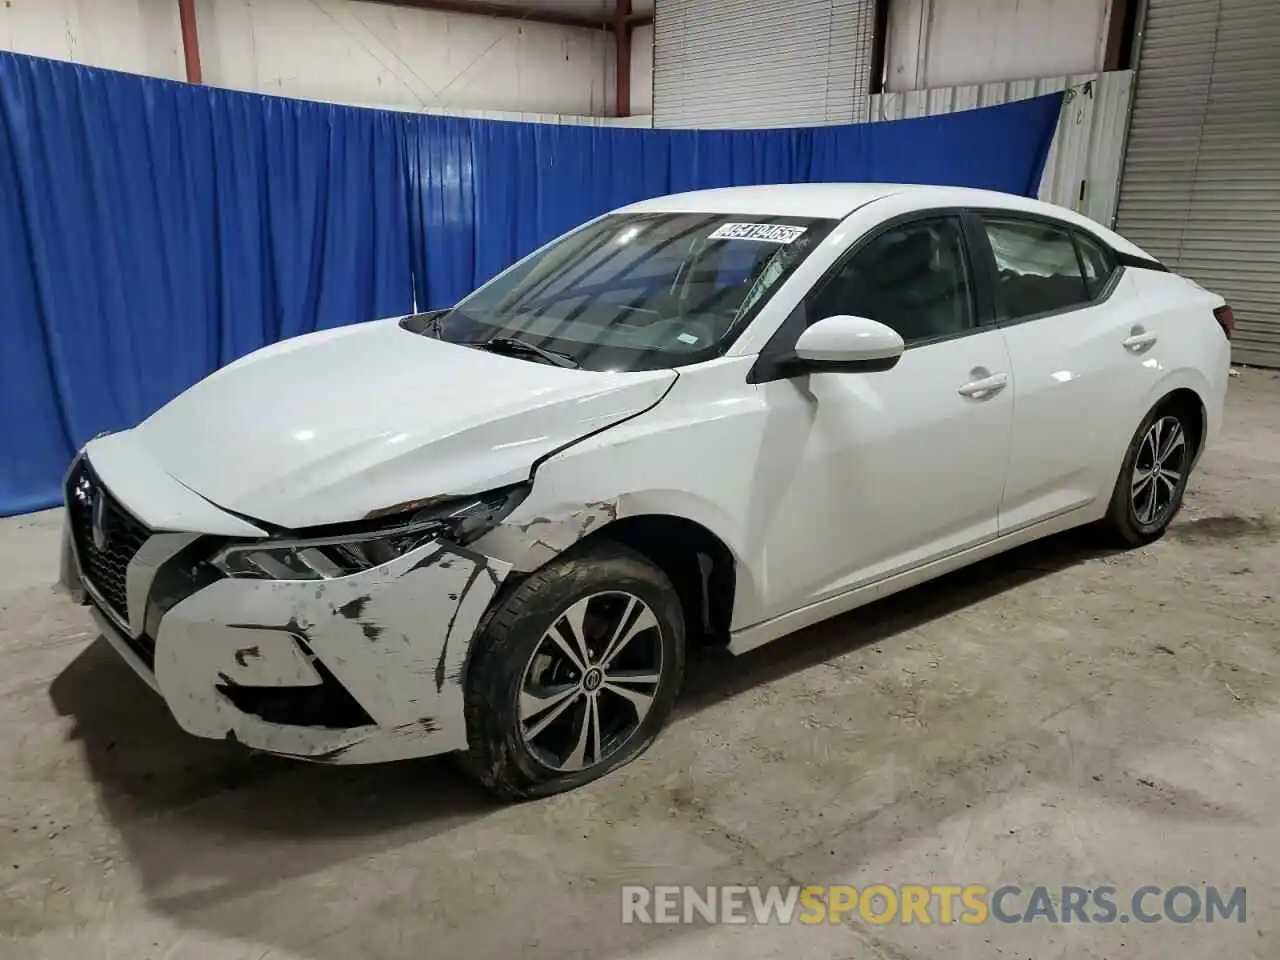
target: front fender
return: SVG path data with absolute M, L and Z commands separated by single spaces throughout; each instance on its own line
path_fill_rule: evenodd
M 577 543 L 617 521 L 648 516 L 676 518 L 698 524 L 721 541 L 735 560 L 737 585 L 732 620 L 733 629 L 758 619 L 766 584 L 757 582 L 758 560 L 776 508 L 767 484 L 757 483 L 757 471 L 775 463 L 778 451 L 768 448 L 769 409 L 758 390 L 745 382 L 753 357 L 722 359 L 679 377 L 661 401 L 644 412 L 570 446 L 536 465 L 531 494 L 505 522 L 475 543 L 475 548 L 508 563 L 519 573 L 535 570 Z
M 723 509 L 702 497 L 679 490 L 629 491 L 613 499 L 586 503 L 566 503 L 552 504 L 527 501 L 510 517 L 476 544 L 477 549 L 510 565 L 515 572 L 528 573 L 537 570 L 590 535 L 607 532 L 608 526 L 621 520 L 648 517 L 676 518 L 698 524 L 720 540 L 734 558 L 736 578 L 735 602 L 732 628 L 749 621 L 759 602 L 759 587 L 753 576 L 750 564 L 743 562 L 749 548 L 737 534 L 738 528 Z

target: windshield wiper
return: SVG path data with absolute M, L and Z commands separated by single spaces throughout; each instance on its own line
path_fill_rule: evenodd
M 580 363 L 569 355 L 551 350 L 523 340 L 511 337 L 495 337 L 486 340 L 468 342 L 464 345 L 499 353 L 531 355 L 551 364 L 564 368 L 580 368 Z

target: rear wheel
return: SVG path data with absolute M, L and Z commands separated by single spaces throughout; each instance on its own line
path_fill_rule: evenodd
M 1115 486 L 1105 524 L 1114 539 L 1125 545 L 1137 546 L 1154 541 L 1162 535 L 1181 507 L 1194 457 L 1195 427 L 1181 408 L 1163 404 L 1149 413 L 1134 435 Z
M 604 544 L 575 556 L 558 560 L 528 578 L 502 600 L 481 629 L 466 677 L 466 705 L 469 751 L 464 765 L 488 787 L 506 798 L 541 796 L 573 789 L 633 760 L 649 746 L 671 712 L 683 676 L 685 652 L 684 624 L 678 596 L 663 572 L 643 557 L 618 545 Z

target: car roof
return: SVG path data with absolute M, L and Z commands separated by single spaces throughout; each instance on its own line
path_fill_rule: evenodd
M 1102 225 L 1067 208 L 1037 200 L 1006 193 L 972 188 L 915 184 L 867 183 L 798 183 L 731 187 L 687 192 L 648 199 L 621 208 L 618 213 L 703 213 L 786 217 L 843 218 L 868 203 L 890 197 L 910 197 L 923 209 L 942 207 L 983 207 L 1043 215 L 1087 229 L 1122 253 L 1149 258 L 1147 253 Z

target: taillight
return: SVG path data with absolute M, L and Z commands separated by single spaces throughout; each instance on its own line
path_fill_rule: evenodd
M 1228 340 L 1232 339 L 1235 328 L 1235 321 L 1232 307 L 1225 305 L 1214 310 L 1214 316 Z

